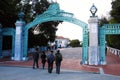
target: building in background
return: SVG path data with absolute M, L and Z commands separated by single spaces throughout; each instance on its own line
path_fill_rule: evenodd
M 56 44 L 58 48 L 65 48 L 69 46 L 70 40 L 67 38 L 62 37 L 64 36 L 56 36 L 55 43 Z

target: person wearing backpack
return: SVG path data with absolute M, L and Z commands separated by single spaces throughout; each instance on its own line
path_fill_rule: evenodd
M 56 73 L 59 74 L 60 74 L 60 69 L 62 58 L 62 53 L 61 55 L 60 50 L 57 50 L 57 54 L 56 52 L 55 57 L 56 69 Z
M 41 61 L 43 70 L 44 69 L 46 61 L 46 55 L 44 51 L 43 51 L 41 55 Z
M 48 73 L 52 73 L 53 67 L 53 65 L 55 58 L 53 54 L 53 51 L 50 51 L 52 52 L 47 55 L 48 68 Z
M 36 68 L 39 68 L 38 62 L 39 60 L 39 48 L 36 48 L 35 54 L 34 52 L 33 55 L 33 69 L 35 69 L 35 65 L 36 63 Z

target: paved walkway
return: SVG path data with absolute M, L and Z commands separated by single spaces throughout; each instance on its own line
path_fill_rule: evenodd
M 56 74 L 55 72 L 55 68 L 51 74 L 47 72 L 47 69 L 43 70 L 44 69 L 34 69 L 30 68 L 26 67 L 28 68 L 22 67 L 10 67 L 0 66 L 0 80 L 120 80 L 120 76 L 106 75 L 97 74 L 89 72 L 83 71 L 81 71 L 67 70 L 63 69 L 61 70 L 61 74 Z
M 94 66 L 84 65 L 80 65 L 80 60 L 78 59 L 63 59 L 61 68 L 64 69 L 78 71 L 84 71 L 97 73 L 104 74 L 108 74 L 120 76 L 120 58 L 114 55 L 109 52 L 108 53 L 106 60 L 107 58 L 107 65 L 103 66 Z M 27 61 L 19 61 L 21 62 L 17 61 L 10 61 L 10 59 L 8 58 L 3 58 L 5 59 L 1 59 L 0 62 L 0 66 L 15 66 L 24 67 L 28 67 L 32 68 L 32 59 L 31 59 Z M 38 64 L 41 66 L 41 63 Z M 47 63 L 46 66 L 47 68 Z
M 102 68 L 103 68 L 105 73 L 108 74 L 116 75 L 120 76 L 120 57 L 117 56 L 109 52 L 108 53 L 106 60 L 107 58 L 107 65 L 106 66 L 102 66 Z

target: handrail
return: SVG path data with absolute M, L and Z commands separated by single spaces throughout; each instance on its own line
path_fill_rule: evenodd
M 113 48 L 111 47 L 107 47 L 107 51 L 108 50 L 113 54 L 119 57 L 120 57 L 120 50 L 118 49 Z

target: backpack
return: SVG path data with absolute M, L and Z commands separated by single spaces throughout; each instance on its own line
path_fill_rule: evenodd
M 61 53 L 57 54 L 56 55 L 56 61 L 61 62 L 62 61 L 62 57 Z

